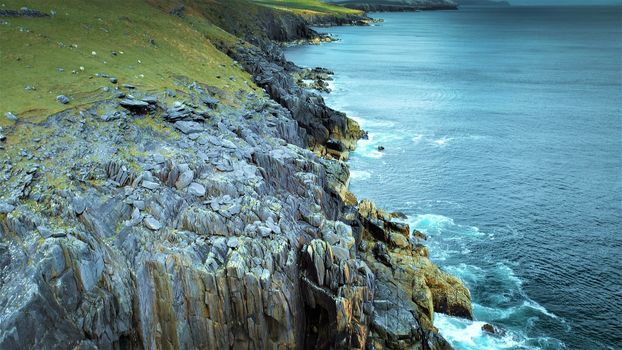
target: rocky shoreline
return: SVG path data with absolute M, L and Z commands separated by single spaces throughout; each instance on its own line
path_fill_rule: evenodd
M 348 189 L 349 171 L 345 161 L 364 131 L 344 114 L 326 106 L 321 96 L 299 86 L 293 76 L 301 69 L 286 61 L 276 41 L 315 40 L 317 34 L 295 19 L 294 31 L 278 26 L 266 31 L 270 40 L 245 38 L 256 45 L 221 43 L 220 49 L 246 70 L 266 93 L 237 92 L 233 97 L 219 89 L 191 81 L 178 90 L 149 91 L 116 82 L 99 103 L 64 110 L 41 124 L 19 122 L 2 130 L 6 149 L 19 137 L 22 149 L 0 159 L 0 328 L 0 348 L 23 349 L 180 349 L 230 348 L 451 349 L 433 325 L 433 312 L 472 318 L 469 292 L 458 279 L 443 272 L 429 260 L 422 234 L 412 235 L 401 213 L 386 213 L 367 201 L 358 201 Z

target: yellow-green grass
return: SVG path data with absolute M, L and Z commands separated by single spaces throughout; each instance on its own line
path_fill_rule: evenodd
M 258 3 L 270 7 L 288 11 L 303 15 L 362 15 L 362 11 L 347 8 L 340 6 L 333 5 L 317 0 L 252 0 Z
M 169 14 L 143 1 L 101 0 L 68 0 L 58 1 L 41 0 L 32 3 L 31 7 L 48 14 L 54 11 L 56 15 L 40 18 L 12 17 L 0 17 L 0 101 L 0 127 L 12 123 L 4 116 L 6 112 L 12 112 L 27 120 L 38 121 L 53 113 L 70 107 L 111 97 L 101 89 L 105 86 L 114 87 L 107 78 L 95 77 L 96 73 L 108 74 L 117 78 L 120 86 L 125 82 L 145 91 L 159 91 L 165 88 L 177 88 L 176 83 L 181 80 L 197 81 L 232 93 L 240 90 L 250 90 L 255 88 L 249 75 L 234 65 L 231 59 L 212 45 L 208 38 L 224 41 L 235 41 L 234 37 L 204 20 L 184 20 Z M 5 0 L 3 9 L 20 9 L 23 5 L 23 1 Z M 70 106 L 59 104 L 55 97 L 63 93 L 72 100 Z M 26 86 L 32 86 L 36 90 L 27 90 Z

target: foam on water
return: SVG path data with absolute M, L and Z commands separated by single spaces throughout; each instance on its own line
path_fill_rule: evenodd
M 371 179 L 371 173 L 367 171 L 357 170 L 351 170 L 350 173 L 350 178 L 356 180 L 368 180 L 370 177 Z
M 478 350 L 491 349 L 515 349 L 519 348 L 526 349 L 535 349 L 534 347 L 526 346 L 526 340 L 519 340 L 525 336 L 515 334 L 507 330 L 504 334 L 497 335 L 489 334 L 481 329 L 487 322 L 474 321 L 458 318 L 436 313 L 434 324 L 448 341 L 453 345 L 456 350 L 469 350 L 474 349 Z

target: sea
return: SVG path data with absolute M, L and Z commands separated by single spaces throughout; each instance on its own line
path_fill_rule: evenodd
M 361 140 L 349 161 L 352 176 L 350 188 L 359 199 L 369 198 L 382 208 L 407 214 L 411 228 L 427 233 L 431 259 L 446 271 L 460 277 L 471 291 L 475 319 L 470 321 L 435 313 L 434 324 L 456 349 L 622 349 L 622 7 L 559 7 L 463 8 L 457 11 L 435 11 L 411 13 L 371 13 L 372 17 L 385 20 L 367 27 L 340 27 L 317 29 L 332 34 L 338 42 L 288 48 L 286 58 L 303 67 L 326 67 L 335 71 L 331 94 L 323 94 L 328 105 L 353 117 L 369 134 L 368 140 Z M 481 331 L 482 324 L 489 323 L 500 329 L 495 336 Z

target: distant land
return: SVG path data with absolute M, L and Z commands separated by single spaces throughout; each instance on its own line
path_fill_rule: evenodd
M 455 1 L 451 0 L 326 0 L 326 2 L 333 3 L 354 9 L 362 10 L 367 12 L 374 11 L 405 11 L 428 10 L 457 9 L 458 5 Z
M 494 7 L 508 7 L 512 5 L 507 1 L 482 0 L 459 0 L 457 1 L 459 6 L 463 6 Z

